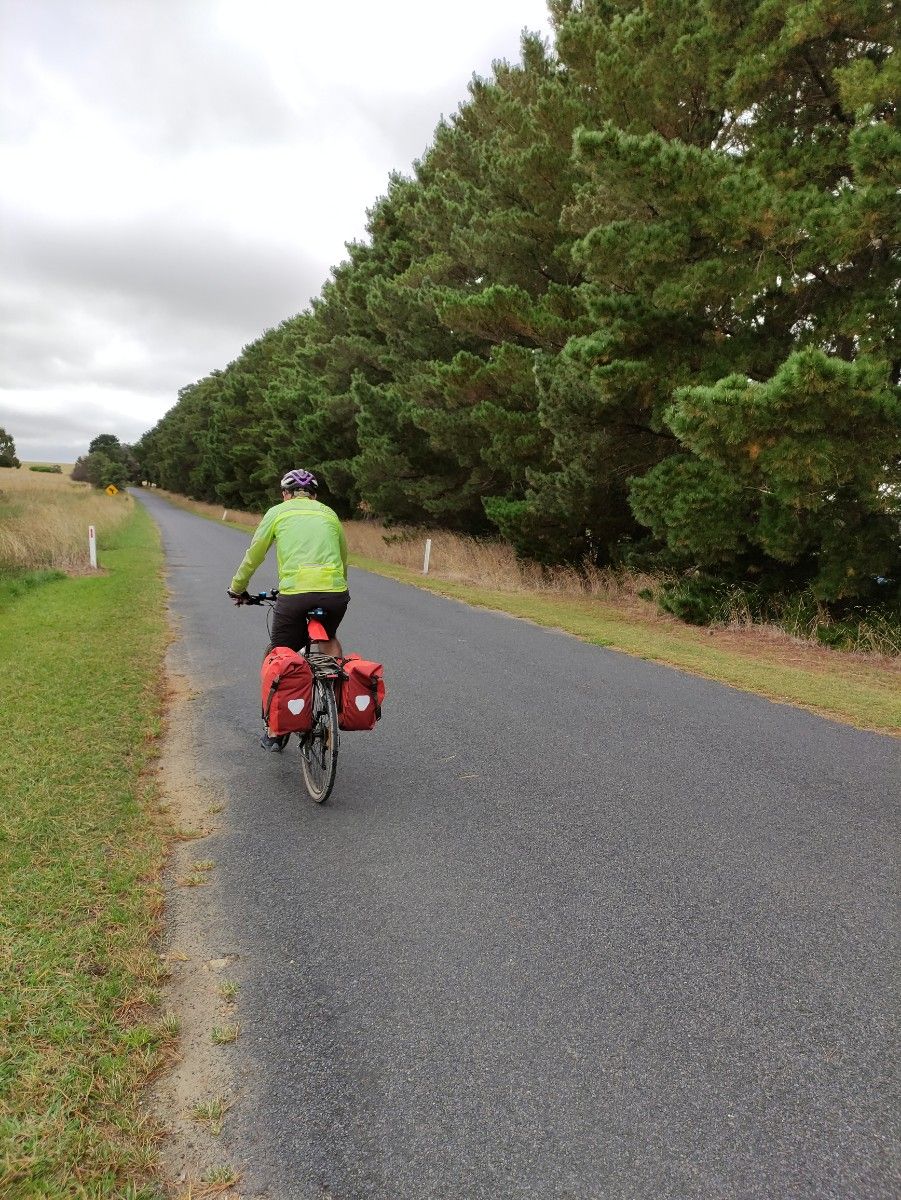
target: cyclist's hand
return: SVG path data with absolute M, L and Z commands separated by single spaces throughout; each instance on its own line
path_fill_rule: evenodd
M 227 591 L 227 595 L 234 600 L 235 605 L 241 605 L 247 602 L 250 598 L 249 593 L 245 590 L 239 593 L 235 592 L 228 588 Z

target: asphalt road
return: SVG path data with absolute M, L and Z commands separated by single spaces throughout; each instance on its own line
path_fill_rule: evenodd
M 232 1114 L 226 1147 L 245 1168 L 242 1192 L 280 1200 L 384 1198 L 612 1198 L 896 1197 L 901 1183 L 897 1148 L 892 969 L 895 950 L 898 742 L 364 573 L 353 572 L 344 646 L 385 662 L 389 696 L 377 731 L 344 736 L 336 789 L 327 807 L 317 807 L 303 795 L 296 752 L 277 757 L 258 750 L 257 670 L 265 636 L 261 611 L 232 607 L 223 593 L 247 537 L 141 495 L 163 530 L 183 663 L 200 688 L 205 729 L 198 764 L 229 796 L 227 828 L 209 848 L 225 898 L 217 951 L 238 956 L 242 1069 L 251 1094 Z M 264 566 L 252 586 L 271 586 L 276 573 Z

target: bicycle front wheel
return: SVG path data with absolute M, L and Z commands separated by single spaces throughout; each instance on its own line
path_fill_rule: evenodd
M 316 803 L 324 803 L 330 794 L 335 781 L 339 743 L 338 717 L 334 690 L 330 681 L 317 678 L 314 682 L 313 699 L 313 725 L 311 731 L 300 738 L 301 748 L 302 774 L 307 792 Z

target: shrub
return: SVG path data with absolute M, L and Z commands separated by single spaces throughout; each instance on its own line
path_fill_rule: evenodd
M 663 582 L 656 596 L 661 609 L 690 624 L 699 625 L 708 625 L 724 621 L 734 589 L 709 576 L 697 575 Z

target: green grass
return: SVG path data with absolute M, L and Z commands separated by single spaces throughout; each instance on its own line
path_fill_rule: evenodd
M 162 558 L 155 527 L 143 509 L 137 508 L 132 519 L 105 547 L 103 575 L 43 580 L 40 589 L 6 595 L 0 651 L 0 716 L 4 731 L 0 754 L 4 796 L 0 844 L 0 1194 L 7 1200 L 156 1196 L 153 1175 L 156 1132 L 140 1105 L 142 1086 L 170 1050 L 174 1030 L 156 1008 L 161 966 L 151 944 L 163 902 L 156 883 L 164 840 L 148 774 L 161 727 L 160 673 L 166 637 Z
M 214 1044 L 221 1045 L 233 1044 L 238 1038 L 240 1031 L 238 1024 L 226 1024 L 222 1025 L 214 1026 L 211 1032 L 211 1039 Z
M 53 570 L 11 571 L 0 569 L 0 610 L 37 588 L 49 583 L 58 581 L 66 578 L 64 572 Z
M 352 565 L 470 604 L 500 611 L 569 633 L 595 645 L 610 647 L 637 657 L 674 666 L 774 700 L 809 708 L 832 718 L 877 731 L 898 732 L 901 722 L 901 691 L 898 670 L 842 654 L 799 647 L 795 656 L 811 665 L 796 665 L 786 660 L 794 656 L 782 645 L 767 646 L 749 638 L 742 650 L 722 646 L 710 631 L 692 626 L 632 617 L 596 599 L 578 599 L 524 592 L 493 591 L 470 584 L 423 576 L 413 570 L 351 555 Z
M 213 1136 L 217 1136 L 221 1133 L 225 1116 L 231 1106 L 231 1102 L 222 1096 L 216 1096 L 207 1101 L 197 1103 L 193 1108 L 191 1115 L 195 1121 L 206 1126 Z

